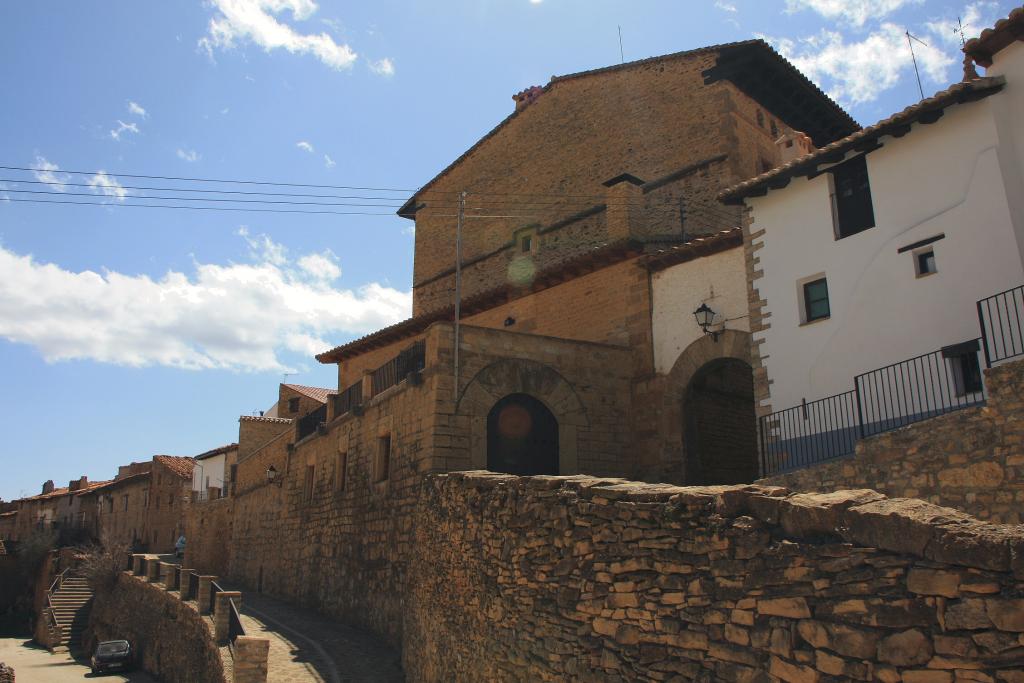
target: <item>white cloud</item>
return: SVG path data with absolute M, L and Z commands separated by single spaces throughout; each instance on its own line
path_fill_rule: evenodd
M 144 118 L 148 116 L 147 112 L 142 106 L 137 103 L 133 101 L 128 101 L 127 106 L 129 113 Z
M 66 183 L 70 181 L 70 177 L 68 174 L 59 172 L 59 166 L 49 161 L 45 158 L 41 156 L 36 156 L 36 170 L 32 171 L 35 177 L 38 181 L 45 183 L 55 190 L 62 192 L 66 191 Z
M 292 53 L 314 55 L 329 67 L 339 70 L 350 68 L 357 58 L 357 54 L 346 44 L 338 44 L 327 33 L 311 34 L 301 34 L 291 26 L 278 20 L 275 16 L 289 10 L 295 21 L 304 21 L 317 11 L 317 4 L 311 0 L 211 0 L 217 14 L 210 21 L 207 35 L 199 41 L 199 46 L 212 56 L 214 49 L 231 49 L 238 41 L 251 41 L 268 52 L 278 49 L 284 49 Z
M 124 200 L 128 193 L 126 189 L 113 177 L 101 170 L 89 178 L 88 185 L 96 192 L 120 201 Z
M 963 25 L 964 37 L 968 40 L 979 35 L 982 30 L 993 25 L 1000 14 L 998 2 L 981 1 L 968 4 L 958 15 Z M 925 24 L 932 38 L 941 41 L 950 47 L 961 48 L 960 25 L 957 21 L 957 17 L 948 16 L 943 18 L 930 21 Z
M 115 140 L 120 141 L 122 134 L 129 133 L 137 134 L 140 132 L 136 123 L 126 123 L 120 120 L 117 120 L 118 128 L 110 130 L 110 136 Z
M 327 154 L 325 152 L 324 156 L 325 168 L 332 168 L 336 166 L 336 162 Z
M 44 263 L 0 246 L 0 337 L 35 347 L 48 362 L 82 359 L 127 366 L 159 365 L 190 369 L 281 370 L 286 366 L 279 356 L 283 350 L 311 354 L 324 351 L 345 337 L 364 334 L 410 315 L 411 294 L 373 283 L 354 289 L 333 288 L 325 277 L 315 277 L 288 261 L 277 263 L 265 260 L 227 265 L 196 263 L 194 274 L 171 271 L 158 278 L 108 271 L 71 271 L 52 263 Z
M 727 2 L 723 0 L 716 0 L 714 4 L 715 7 L 720 10 L 731 13 L 737 13 L 737 8 L 734 4 Z
M 787 11 L 792 12 L 809 9 L 830 20 L 838 20 L 856 26 L 862 26 L 870 19 L 880 19 L 908 4 L 919 4 L 924 0 L 787 0 Z
M 321 254 L 309 254 L 300 258 L 297 263 L 300 268 L 306 273 L 317 280 L 330 281 L 337 279 L 341 276 L 341 269 L 337 262 L 337 256 L 329 250 Z
M 390 77 L 394 75 L 395 71 L 393 63 L 390 58 L 385 58 L 375 61 L 369 61 L 368 65 L 371 71 L 376 74 L 381 76 Z
M 813 81 L 831 83 L 827 89 L 830 96 L 844 104 L 859 104 L 875 100 L 881 93 L 894 87 L 906 76 L 913 80 L 913 63 L 903 28 L 891 23 L 884 23 L 860 41 L 848 42 L 840 32 L 824 30 L 818 34 L 798 41 L 766 38 L 787 58 Z M 949 68 L 957 62 L 952 56 L 935 47 L 914 43 L 914 49 L 923 80 L 939 87 L 949 83 Z
M 178 158 L 190 163 L 198 161 L 201 157 L 194 149 L 186 150 L 178 147 L 176 154 Z
M 307 141 L 300 141 L 296 143 L 297 147 L 309 153 L 313 153 L 315 151 L 313 145 Z

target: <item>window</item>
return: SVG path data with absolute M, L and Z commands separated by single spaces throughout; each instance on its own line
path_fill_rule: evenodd
M 288 401 L 288 408 L 290 413 L 297 413 L 299 410 L 299 402 L 300 404 L 299 398 L 290 398 Z
M 339 491 L 343 491 L 346 485 L 347 463 L 347 453 L 343 452 L 338 454 L 336 463 L 335 480 L 335 488 Z
M 804 284 L 803 287 L 804 309 L 804 322 L 809 323 L 818 320 L 830 318 L 830 308 L 828 295 L 827 282 L 825 278 L 820 278 Z
M 123 498 L 123 509 L 124 511 L 128 511 L 129 505 L 129 495 L 125 495 L 121 498 Z
M 978 355 L 980 348 L 978 340 L 971 341 L 943 348 L 942 355 L 948 361 L 956 396 L 963 397 L 983 391 L 983 380 Z
M 375 471 L 375 481 L 379 482 L 386 481 L 390 475 L 391 435 L 386 435 L 378 438 L 378 448 Z
M 305 501 L 311 501 L 314 487 L 315 465 L 308 465 L 306 468 L 304 483 L 304 492 L 303 496 Z
M 933 249 L 929 248 L 918 252 L 914 252 L 915 270 L 918 277 L 929 275 L 937 272 L 934 253 Z
M 149 490 L 147 490 L 149 489 L 143 490 L 143 507 L 148 509 L 149 505 Z
M 861 155 L 829 169 L 833 188 L 832 198 L 834 225 L 837 239 L 848 237 L 873 227 L 875 223 L 865 156 Z
M 764 116 L 762 111 L 759 108 L 756 112 L 756 118 L 758 126 L 764 128 Z
M 530 252 L 532 248 L 532 236 L 524 236 L 521 240 L 521 251 L 524 253 Z
M 112 513 L 113 509 L 113 496 L 106 498 L 106 503 L 107 511 L 108 513 Z
M 168 498 L 168 503 L 169 507 L 173 507 L 174 499 L 174 495 L 175 494 L 171 493 Z

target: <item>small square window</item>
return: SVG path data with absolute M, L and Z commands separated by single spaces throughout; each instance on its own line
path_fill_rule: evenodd
M 771 135 L 776 139 L 779 135 L 779 130 L 777 124 L 775 120 L 770 120 L 770 127 Z
M 288 408 L 290 413 L 297 413 L 300 407 L 299 402 L 300 404 L 299 398 L 290 398 L 288 401 Z
M 931 248 L 914 253 L 915 267 L 916 275 L 919 277 L 932 274 L 937 271 L 934 252 Z
M 532 236 L 524 236 L 521 240 L 521 251 L 524 253 L 532 251 Z
M 818 320 L 825 319 L 830 317 L 830 307 L 828 293 L 827 282 L 825 278 L 823 278 L 803 284 L 805 322 L 809 323 Z

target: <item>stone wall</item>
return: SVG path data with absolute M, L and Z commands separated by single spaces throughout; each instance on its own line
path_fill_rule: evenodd
M 200 502 L 195 502 L 186 508 L 184 521 L 186 541 L 186 548 L 182 566 L 193 569 L 207 575 L 228 576 L 230 561 L 232 530 L 234 522 L 234 499 L 229 497 Z
M 98 642 L 111 639 L 128 639 L 135 649 L 136 664 L 166 683 L 222 683 L 226 680 L 220 653 L 214 642 L 210 627 L 193 605 L 180 601 L 177 592 L 168 592 L 161 584 L 151 584 L 127 573 L 121 573 L 113 590 L 96 594 L 90 614 L 89 625 L 84 637 L 89 650 Z
M 531 680 L 814 681 L 863 680 L 929 682 L 1022 680 L 1024 617 L 1024 529 L 981 523 L 963 514 L 920 501 L 891 499 L 871 491 L 787 495 L 784 489 L 763 487 L 682 488 L 586 478 L 521 478 L 485 473 L 459 473 L 430 477 L 417 510 L 416 540 L 408 575 L 403 662 L 409 681 Z
M 989 396 L 986 406 L 958 411 L 860 441 L 852 457 L 764 479 L 761 483 L 779 485 L 802 491 L 826 491 L 844 488 L 872 488 L 891 496 L 914 497 L 965 511 L 981 519 L 1014 524 L 1024 523 L 1024 361 L 1015 361 L 985 371 L 985 381 Z

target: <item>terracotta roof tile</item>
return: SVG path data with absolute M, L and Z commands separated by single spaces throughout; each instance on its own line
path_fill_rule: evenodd
M 153 458 L 155 462 L 162 464 L 174 473 L 183 478 L 191 479 L 194 465 L 194 459 L 186 456 L 178 456 L 158 455 Z
M 292 384 L 284 384 L 282 385 L 321 403 L 326 403 L 329 396 L 339 393 L 336 390 L 327 388 L 314 387 Z
M 76 495 L 84 495 L 98 493 L 106 489 L 113 489 L 129 483 L 133 483 L 142 479 L 150 477 L 151 473 L 149 470 L 106 482 L 100 483 L 96 486 L 80 492 L 76 492 Z
M 210 450 L 193 457 L 197 461 L 217 456 L 238 449 L 238 443 L 231 443 Z
M 293 419 L 267 416 L 256 416 L 244 415 L 239 417 L 239 421 L 263 422 L 282 423 L 291 423 Z
M 1015 40 L 1024 40 L 1024 7 L 1017 7 L 1010 12 L 1008 16 L 996 22 L 994 27 L 985 29 L 979 36 L 968 41 L 962 50 L 984 68 L 990 66 L 994 55 Z
M 764 194 L 767 190 L 785 187 L 793 177 L 814 173 L 818 165 L 837 162 L 848 152 L 875 141 L 884 135 L 896 133 L 905 134 L 909 129 L 901 130 L 928 114 L 940 113 L 949 106 L 986 97 L 999 91 L 1005 83 L 1005 79 L 1000 76 L 980 78 L 955 84 L 879 122 L 787 163 L 728 188 L 719 193 L 718 199 L 728 204 L 739 204 L 747 196 Z
M 641 259 L 642 264 L 650 270 L 655 271 L 740 246 L 743 242 L 742 229 L 738 227 L 708 235 L 695 238 L 685 243 L 658 250 L 646 256 Z

